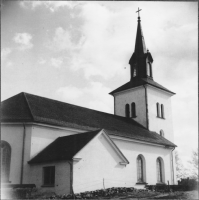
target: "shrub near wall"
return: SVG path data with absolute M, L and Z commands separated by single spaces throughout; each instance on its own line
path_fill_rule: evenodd
M 31 197 L 31 194 L 33 190 L 34 190 L 36 189 L 26 188 L 1 188 L 1 199 L 27 199 Z
M 180 179 L 182 180 L 178 181 L 178 185 L 182 185 L 186 187 L 187 189 L 187 190 L 191 191 L 192 190 L 197 190 L 199 185 L 198 186 L 198 181 L 194 180 L 196 179 L 192 179 L 186 178 L 188 179 Z

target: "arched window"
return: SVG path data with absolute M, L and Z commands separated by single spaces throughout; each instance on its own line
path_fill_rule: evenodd
M 1 174 L 2 180 L 3 182 L 7 182 L 9 181 L 10 169 L 11 153 L 11 148 L 8 142 L 4 141 L 1 141 Z
M 136 106 L 134 102 L 131 104 L 131 105 L 132 118 L 135 118 L 136 116 Z
M 150 67 L 150 77 L 153 77 L 152 70 L 152 65 L 153 64 L 149 63 Z
M 133 77 L 136 77 L 137 75 L 137 63 L 135 63 L 133 69 Z
M 147 75 L 151 77 L 152 77 L 152 70 L 151 63 L 149 62 L 147 62 Z
M 127 118 L 128 117 L 129 119 L 130 115 L 130 111 L 129 104 L 126 104 L 125 109 L 125 113 Z
M 164 118 L 164 106 L 165 105 L 161 104 L 161 117 Z
M 157 166 L 157 182 L 160 183 L 164 182 L 163 179 L 163 160 L 162 162 L 161 158 L 157 158 L 156 164 Z
M 143 161 L 140 155 L 137 157 L 137 176 L 138 182 L 143 182 Z
M 159 103 L 156 103 L 157 109 L 157 117 L 160 117 L 160 114 Z
M 150 76 L 150 64 L 151 63 L 147 62 L 147 76 Z
M 162 130 L 160 130 L 160 136 L 164 137 L 164 131 Z

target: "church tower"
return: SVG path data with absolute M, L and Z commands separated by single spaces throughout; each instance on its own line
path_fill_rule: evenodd
M 170 141 L 174 141 L 172 122 L 171 96 L 175 94 L 166 88 L 154 81 L 153 76 L 153 67 L 152 69 L 153 59 L 151 54 L 146 48 L 144 38 L 141 26 L 141 20 L 139 14 L 139 8 L 138 11 L 138 18 L 137 33 L 135 43 L 135 48 L 133 53 L 129 61 L 130 67 L 130 81 L 120 87 L 116 89 L 110 93 L 114 98 L 114 114 L 117 115 L 129 118 L 131 118 L 141 124 L 149 130 L 154 131 L 158 133 Z

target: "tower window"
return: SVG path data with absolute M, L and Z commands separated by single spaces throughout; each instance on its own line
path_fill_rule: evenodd
M 152 67 L 151 63 L 149 63 L 150 75 L 151 78 L 152 76 Z
M 164 118 L 164 106 L 165 105 L 161 104 L 161 118 Z
M 158 107 L 160 107 L 158 102 L 157 104 L 156 102 L 157 112 L 157 117 L 160 117 L 160 108 Z
M 131 105 L 131 110 L 132 118 L 135 118 L 136 116 L 136 104 L 133 102 Z
M 153 77 L 152 76 L 152 66 L 150 62 L 147 62 L 147 76 Z
M 9 182 L 10 169 L 11 155 L 11 147 L 8 142 L 4 141 L 1 141 L 1 173 L 2 181 L 5 182 Z
M 160 136 L 164 137 L 164 131 L 162 130 L 160 130 Z
M 158 103 L 156 103 L 157 113 L 157 117 L 164 119 L 165 119 L 164 109 L 164 105 L 162 103 L 161 105 Z
M 133 77 L 136 77 L 136 68 L 134 68 Z
M 137 63 L 135 63 L 133 69 L 133 77 L 136 77 L 137 75 Z
M 130 111 L 129 104 L 126 104 L 125 109 L 125 114 L 128 119 L 130 116 Z

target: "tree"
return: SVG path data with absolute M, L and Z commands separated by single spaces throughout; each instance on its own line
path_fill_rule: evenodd
M 192 178 L 198 180 L 199 176 L 198 175 L 198 148 L 197 150 L 192 152 L 192 158 L 189 162 L 190 166 L 191 164 L 190 171 L 190 178 Z
M 178 151 L 175 151 L 175 156 L 176 170 L 176 175 L 178 180 L 182 178 L 187 178 L 187 169 L 185 169 L 179 156 Z

